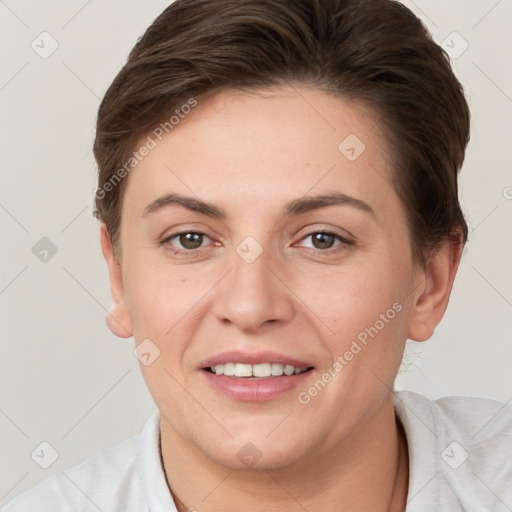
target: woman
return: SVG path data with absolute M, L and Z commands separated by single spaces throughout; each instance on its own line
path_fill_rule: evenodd
M 404 6 L 391 0 L 299 0 L 289 3 L 272 0 L 176 0 L 146 31 L 107 93 L 100 108 L 94 150 L 100 173 L 96 198 L 103 254 L 109 270 L 113 307 L 107 321 L 115 335 L 135 338 L 144 378 L 160 412 L 147 421 L 144 433 L 44 482 L 7 505 L 6 512 L 29 510 L 180 511 L 336 511 L 511 510 L 511 406 L 475 398 L 448 398 L 434 402 L 414 393 L 392 391 L 407 339 L 427 341 L 444 315 L 468 230 L 458 199 L 457 179 L 469 137 L 469 108 L 444 52 L 432 40 L 419 20 Z

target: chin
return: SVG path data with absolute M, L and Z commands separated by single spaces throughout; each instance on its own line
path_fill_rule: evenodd
M 199 446 L 200 450 L 211 460 L 215 463 L 231 470 L 240 471 L 264 471 L 284 469 L 301 461 L 306 454 L 306 447 L 303 440 L 298 437 L 294 438 L 288 436 L 276 436 L 254 432 L 251 428 L 243 434 L 221 443 L 217 440 L 213 440 L 206 446 Z

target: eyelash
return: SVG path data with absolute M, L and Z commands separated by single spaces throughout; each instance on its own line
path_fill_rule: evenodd
M 300 239 L 301 242 L 315 235 L 320 234 L 329 236 L 333 236 L 339 243 L 338 244 L 326 249 L 308 248 L 318 253 L 326 254 L 330 255 L 335 254 L 350 247 L 354 245 L 354 242 L 351 241 L 334 232 L 326 230 L 320 230 L 318 231 L 314 231 L 305 236 Z
M 355 243 L 334 232 L 326 230 L 321 230 L 317 231 L 313 231 L 299 240 L 303 241 L 308 238 L 318 234 L 333 236 L 339 243 L 327 249 L 308 248 L 318 253 L 327 254 L 335 254 L 342 250 L 345 250 L 349 247 L 355 245 Z M 199 251 L 207 247 L 200 247 L 193 249 L 180 249 L 176 248 L 170 244 L 170 241 L 183 235 L 190 234 L 200 235 L 207 238 L 211 238 L 203 232 L 195 231 L 181 231 L 183 232 L 174 233 L 162 240 L 161 244 L 166 246 L 166 249 L 177 255 L 190 255 L 195 254 Z

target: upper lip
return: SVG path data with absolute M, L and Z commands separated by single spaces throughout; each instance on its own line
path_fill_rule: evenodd
M 230 350 L 213 356 L 201 362 L 199 365 L 202 368 L 214 367 L 218 364 L 234 363 L 249 364 L 275 363 L 285 365 L 290 365 L 296 368 L 305 368 L 312 367 L 312 365 L 306 361 L 295 358 L 291 356 L 270 351 L 266 351 L 250 352 L 238 350 Z

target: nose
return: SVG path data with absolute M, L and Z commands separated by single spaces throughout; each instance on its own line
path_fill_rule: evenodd
M 247 334 L 256 334 L 262 332 L 272 326 L 285 325 L 295 316 L 295 306 L 293 300 L 293 293 L 286 283 L 286 279 L 282 272 L 279 272 L 278 266 L 272 263 L 271 259 L 264 251 L 256 260 L 250 263 L 235 253 L 232 260 L 233 266 L 231 270 L 218 285 L 213 307 L 214 313 L 218 320 L 225 324 L 230 324 Z

